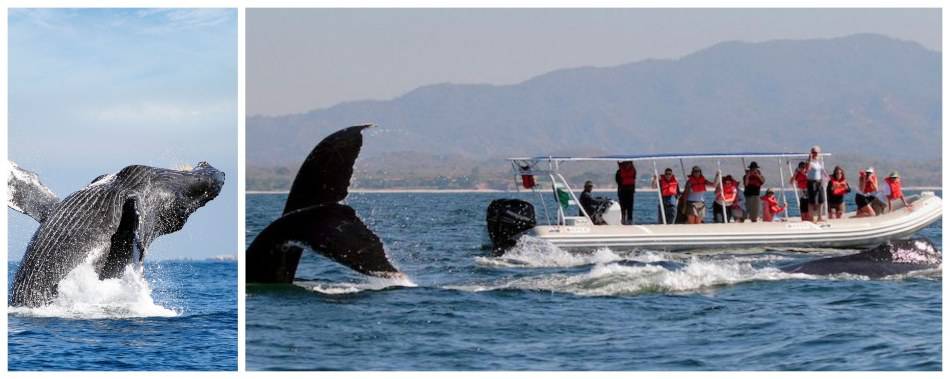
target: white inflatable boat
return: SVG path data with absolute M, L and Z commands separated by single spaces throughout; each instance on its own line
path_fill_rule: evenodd
M 895 202 L 893 210 L 877 216 L 856 218 L 854 212 L 847 213 L 841 218 L 814 223 L 784 214 L 779 221 L 768 222 L 673 224 L 625 225 L 620 225 L 618 204 L 614 203 L 603 215 L 606 224 L 595 225 L 590 215 L 580 210 L 581 216 L 567 216 L 564 198 L 569 195 L 571 205 L 579 201 L 564 178 L 559 172 L 559 163 L 566 161 L 605 160 L 621 161 L 630 160 L 693 159 L 746 158 L 780 158 L 779 171 L 783 171 L 782 159 L 790 169 L 790 160 L 806 159 L 807 154 L 783 153 L 746 153 L 742 154 L 702 154 L 647 156 L 616 156 L 585 158 L 554 157 L 512 158 L 513 167 L 518 175 L 534 184 L 535 178 L 549 179 L 551 192 L 555 198 L 556 221 L 545 225 L 536 225 L 533 205 L 520 200 L 507 200 L 507 204 L 491 205 L 487 218 L 489 233 L 497 252 L 509 247 L 520 237 L 526 235 L 545 240 L 563 249 L 575 251 L 590 251 L 605 247 L 617 250 L 641 248 L 670 251 L 698 249 L 744 248 L 753 247 L 860 248 L 872 246 L 886 241 L 909 237 L 942 217 L 942 200 L 932 192 L 926 192 L 906 198 L 909 208 L 899 201 Z M 542 205 L 544 200 L 537 184 L 532 189 L 537 192 Z M 550 219 L 548 206 L 543 207 L 545 218 Z M 652 195 L 648 192 L 638 194 L 637 198 Z M 547 168 L 538 169 L 539 163 L 547 163 Z M 781 181 L 785 182 L 785 175 L 781 172 Z

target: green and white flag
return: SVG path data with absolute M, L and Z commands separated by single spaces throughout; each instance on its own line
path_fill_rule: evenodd
M 576 205 L 572 198 L 569 192 L 560 185 L 555 185 L 556 192 L 560 206 L 565 209 L 572 205 Z

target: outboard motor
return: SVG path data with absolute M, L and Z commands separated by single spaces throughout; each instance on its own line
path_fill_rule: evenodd
M 536 226 L 536 219 L 533 205 L 531 203 L 517 199 L 499 199 L 491 202 L 487 210 L 487 214 L 486 218 L 488 233 L 493 245 L 493 254 L 498 255 L 503 254 L 505 250 L 515 245 L 515 237 L 521 233 Z

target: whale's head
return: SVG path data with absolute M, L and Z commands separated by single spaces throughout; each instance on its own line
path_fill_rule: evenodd
M 190 215 L 218 196 L 225 182 L 225 174 L 206 162 L 200 162 L 192 167 L 180 169 L 170 169 L 136 165 L 123 168 L 114 178 L 108 177 L 98 178 L 92 185 L 114 182 L 116 188 L 128 191 L 130 200 L 139 219 L 152 224 L 151 231 L 153 236 L 167 234 L 180 230 L 184 225 Z

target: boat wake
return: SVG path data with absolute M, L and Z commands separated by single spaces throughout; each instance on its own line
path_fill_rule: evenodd
M 478 264 L 495 267 L 564 268 L 591 266 L 586 272 L 548 273 L 535 276 L 508 278 L 488 283 L 459 285 L 444 287 L 448 289 L 474 292 L 508 290 L 544 291 L 586 296 L 610 296 L 652 293 L 695 293 L 749 282 L 791 280 L 870 280 L 865 276 L 849 274 L 815 275 L 783 272 L 778 266 L 799 259 L 813 259 L 817 256 L 836 256 L 850 254 L 852 250 L 828 251 L 822 254 L 772 250 L 715 251 L 683 253 L 644 251 L 616 252 L 603 248 L 591 254 L 572 254 L 538 238 L 524 237 L 518 241 L 517 245 L 502 256 L 475 258 Z M 941 276 L 941 270 L 935 269 L 890 276 L 885 279 L 898 280 L 909 278 L 931 278 Z
M 367 291 L 378 291 L 398 287 L 417 287 L 417 284 L 412 281 L 407 277 L 394 278 L 367 277 L 365 282 L 337 282 L 315 281 L 295 281 L 293 284 L 299 286 L 311 291 L 327 295 L 335 295 L 352 294 Z
M 529 236 L 522 236 L 515 245 L 499 257 L 475 257 L 476 263 L 486 266 L 503 267 L 549 268 L 558 267 L 574 267 L 617 262 L 638 262 L 643 263 L 674 262 L 685 263 L 696 257 L 723 257 L 723 250 L 709 251 L 696 251 L 689 253 L 678 253 L 646 250 L 614 251 L 608 248 L 602 248 L 590 253 L 572 253 L 564 250 L 542 239 Z M 787 256 L 777 252 L 766 252 L 762 249 L 746 249 L 731 251 L 726 255 L 732 260 L 754 262 L 789 260 Z
M 93 264 L 100 254 L 92 254 L 81 264 L 68 273 L 58 284 L 58 292 L 56 298 L 49 304 L 39 307 L 10 307 L 9 314 L 32 317 L 52 317 L 76 319 L 110 319 L 160 317 L 175 317 L 179 315 L 178 311 L 156 304 L 152 296 L 152 292 L 141 268 L 136 268 L 131 265 L 127 266 L 119 278 L 100 280 Z

